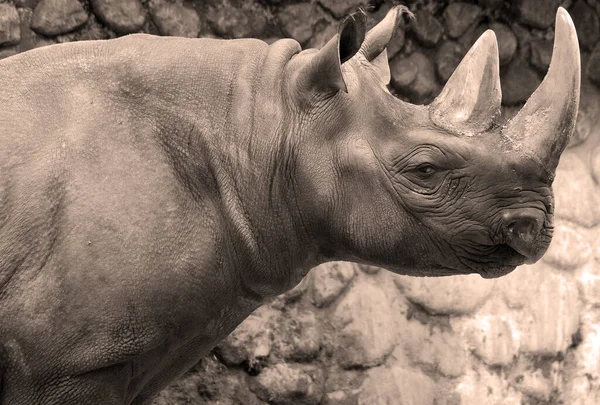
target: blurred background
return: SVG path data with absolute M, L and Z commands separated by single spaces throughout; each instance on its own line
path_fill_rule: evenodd
M 437 405 L 538 404 L 600 405 L 600 188 L 600 149 L 596 149 L 600 110 L 600 0 L 487 0 L 473 1 L 413 0 L 402 2 L 414 12 L 417 21 L 399 30 L 388 48 L 392 77 L 391 90 L 399 97 L 414 103 L 428 103 L 436 96 L 470 46 L 487 28 L 495 31 L 499 43 L 504 119 L 511 117 L 540 83 L 551 60 L 554 18 L 558 5 L 568 9 L 576 25 L 582 52 L 582 94 L 576 134 L 562 158 L 555 181 L 556 207 L 556 231 L 551 247 L 540 263 L 521 267 L 506 277 L 487 281 L 475 275 L 425 279 L 393 275 L 381 269 L 345 263 L 332 263 L 315 268 L 299 286 L 260 308 L 210 354 L 157 398 L 154 405 L 178 404 Z M 134 32 L 187 37 L 262 38 L 269 43 L 283 37 L 293 37 L 305 47 L 321 47 L 336 33 L 339 20 L 362 5 L 369 12 L 372 24 L 380 20 L 396 1 L 328 0 L 209 0 L 203 1 L 131 0 L 0 0 L 0 58 L 52 43 L 112 38 Z

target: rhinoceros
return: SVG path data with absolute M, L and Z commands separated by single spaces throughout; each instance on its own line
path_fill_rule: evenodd
M 407 10 L 396 6 L 368 32 L 362 12 L 345 19 L 338 32 L 321 50 L 305 50 L 293 39 L 282 39 L 270 45 L 255 39 L 229 40 L 169 38 L 138 34 L 111 40 L 59 44 L 15 55 L 0 62 L 0 336 L 1 404 L 6 405 L 55 404 L 145 404 L 166 384 L 196 363 L 264 301 L 294 287 L 312 268 L 327 261 L 344 260 L 384 267 L 392 272 L 417 276 L 438 276 L 473 273 L 489 278 L 504 275 L 519 265 L 538 261 L 551 242 L 554 205 L 551 186 L 558 161 L 573 131 L 579 104 L 580 60 L 575 28 L 566 10 L 558 9 L 552 62 L 545 79 L 517 115 L 505 125 L 499 125 L 501 98 L 497 42 L 493 31 L 486 31 L 468 52 L 437 98 L 429 105 L 411 105 L 388 92 L 390 74 L 385 48 Z

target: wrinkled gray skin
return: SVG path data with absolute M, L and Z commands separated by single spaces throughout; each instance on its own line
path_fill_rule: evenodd
M 0 367 L 2 374 L 1 405 L 58 404 L 143 404 L 170 381 L 193 365 L 264 301 L 293 287 L 316 265 L 331 260 L 351 260 L 384 266 L 394 272 L 421 276 L 478 273 L 487 278 L 505 274 L 524 262 L 537 260 L 548 246 L 552 232 L 552 169 L 536 160 L 508 152 L 496 126 L 475 137 L 459 137 L 431 123 L 427 107 L 404 104 L 386 91 L 386 66 L 358 52 L 364 35 L 360 17 L 343 24 L 340 42 L 336 38 L 321 51 L 302 51 L 294 40 L 281 40 L 269 46 L 257 40 L 186 39 L 133 35 L 115 40 L 73 43 L 34 50 L 0 61 L 0 301 Z M 393 24 L 371 35 L 371 53 L 386 45 Z M 506 236 L 519 227 L 523 238 L 509 246 Z

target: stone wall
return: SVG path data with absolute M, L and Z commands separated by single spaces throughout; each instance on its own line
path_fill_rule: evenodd
M 523 266 L 504 278 L 487 281 L 475 275 L 430 279 L 396 276 L 378 268 L 336 262 L 314 269 L 298 287 L 260 308 L 206 358 L 157 398 L 154 404 L 233 404 L 428 405 L 547 404 L 592 405 L 600 403 L 600 243 L 600 154 L 598 134 L 600 107 L 600 76 L 600 1 L 590 0 L 482 0 L 475 2 L 406 0 L 416 16 L 416 23 L 399 31 L 388 49 L 392 74 L 392 88 L 399 97 L 418 103 L 428 102 L 437 94 L 471 44 L 487 27 L 495 31 L 499 41 L 505 119 L 512 115 L 538 85 L 551 59 L 554 14 L 559 4 L 568 8 L 578 29 L 584 70 L 580 113 L 575 138 L 560 163 L 555 183 L 557 215 L 555 237 L 547 254 L 537 265 Z M 252 36 L 270 41 L 289 35 L 308 47 L 321 47 L 336 31 L 336 21 L 362 4 L 361 0 L 269 0 L 179 1 L 157 0 L 0 0 L 0 59 L 40 46 L 69 41 L 110 38 L 134 32 L 194 37 L 199 36 L 234 38 Z M 392 3 L 371 2 L 373 21 L 381 19 Z

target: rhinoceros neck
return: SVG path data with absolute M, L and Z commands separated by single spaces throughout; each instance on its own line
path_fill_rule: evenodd
M 127 84 L 131 79 L 131 97 L 139 97 L 138 93 L 143 94 L 144 115 L 150 109 L 153 117 L 164 117 L 156 124 L 162 128 L 158 135 L 168 153 L 180 159 L 192 159 L 182 175 L 193 192 L 195 187 L 205 190 L 206 176 L 193 177 L 208 171 L 219 200 L 224 218 L 228 220 L 230 236 L 247 268 L 245 284 L 261 297 L 275 295 L 291 287 L 311 267 L 312 255 L 298 227 L 293 198 L 289 189 L 291 185 L 285 161 L 294 158 L 289 154 L 287 138 L 288 129 L 284 73 L 287 63 L 301 48 L 294 40 L 281 40 L 270 46 L 259 40 L 178 40 L 138 36 L 132 40 L 155 42 L 145 51 L 140 43 L 133 59 L 137 62 L 119 85 L 121 91 L 128 91 Z

